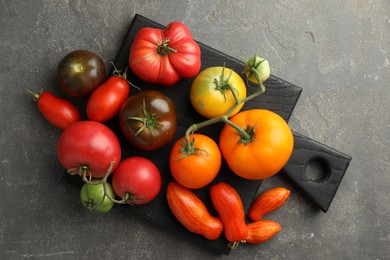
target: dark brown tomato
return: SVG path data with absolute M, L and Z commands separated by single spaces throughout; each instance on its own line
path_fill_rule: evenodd
M 119 115 L 119 121 L 121 129 L 126 138 L 137 148 L 143 150 L 156 150 L 168 144 L 172 140 L 175 135 L 177 124 L 176 107 L 169 97 L 159 91 L 151 90 L 144 90 L 128 98 L 122 106 Z
M 105 66 L 101 58 L 95 53 L 85 50 L 76 50 L 67 54 L 60 62 L 57 69 L 58 79 L 60 84 L 65 91 L 72 96 L 77 97 L 82 97 L 87 96 L 93 92 L 95 88 L 96 88 L 105 82 L 106 78 L 106 71 Z

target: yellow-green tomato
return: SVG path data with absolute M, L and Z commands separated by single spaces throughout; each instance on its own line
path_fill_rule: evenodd
M 82 187 L 80 194 L 80 198 L 83 206 L 91 212 L 108 213 L 112 208 L 115 203 L 106 196 L 110 196 L 112 199 L 115 196 L 112 187 L 110 183 L 106 182 L 107 183 L 93 184 L 85 183 Z M 96 182 L 98 180 L 92 180 Z
M 261 57 L 255 55 L 255 56 L 248 60 L 245 65 L 245 73 L 249 81 L 250 81 L 256 84 L 259 84 L 258 78 L 262 83 L 265 81 L 269 78 L 270 74 L 270 68 L 268 60 L 265 59 Z
M 210 119 L 224 115 L 237 103 L 231 90 L 232 88 L 238 99 L 239 100 L 246 98 L 247 92 L 245 83 L 239 74 L 232 70 L 224 67 L 216 66 L 207 68 L 197 75 L 192 84 L 190 91 L 190 99 L 193 106 L 196 111 L 203 116 Z M 228 115 L 230 117 L 238 113 L 245 103 L 242 103 L 236 107 L 233 112 Z

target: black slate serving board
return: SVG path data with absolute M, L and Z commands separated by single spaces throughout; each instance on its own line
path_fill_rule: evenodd
M 158 90 L 170 97 L 177 107 L 179 125 L 174 140 L 167 146 L 157 151 L 149 152 L 141 151 L 133 147 L 124 137 L 121 132 L 116 118 L 106 124 L 117 134 L 122 146 L 122 159 L 132 156 L 143 156 L 153 161 L 160 170 L 162 178 L 162 188 L 160 194 L 151 202 L 145 205 L 132 207 L 128 205 L 122 205 L 121 210 L 128 210 L 130 215 L 139 217 L 141 220 L 150 221 L 176 236 L 189 240 L 203 247 L 225 254 L 229 254 L 228 242 L 222 233 L 220 238 L 214 241 L 210 241 L 185 229 L 175 218 L 168 207 L 166 200 L 166 185 L 173 180 L 169 170 L 168 159 L 170 149 L 174 141 L 183 136 L 186 130 L 191 124 L 200 122 L 204 120 L 192 107 L 189 98 L 189 90 L 193 79 L 182 79 L 176 85 L 167 87 L 145 83 L 129 70 L 128 79 L 143 90 L 150 89 Z M 314 199 L 323 211 L 327 210 L 348 165 L 350 157 L 294 132 L 296 148 L 290 160 L 281 172 L 292 180 L 299 188 L 304 190 L 310 199 Z M 246 103 L 242 110 L 254 108 L 268 109 L 277 113 L 288 122 L 301 93 L 301 88 L 275 76 L 271 75 L 269 79 L 265 82 L 266 92 L 260 96 Z M 217 215 L 211 204 L 209 193 L 210 186 L 221 181 L 227 182 L 237 190 L 243 201 L 245 210 L 247 211 L 261 184 L 261 181 L 248 181 L 237 176 L 229 169 L 224 161 L 221 170 L 214 182 L 204 188 L 195 191 L 213 215 Z M 164 26 L 141 15 L 136 15 L 131 23 L 127 34 L 115 60 L 115 66 L 119 69 L 123 69 L 128 66 L 129 49 L 138 30 L 144 27 L 164 28 Z M 318 185 L 319 182 L 305 179 L 305 164 L 313 157 L 312 150 L 319 157 L 324 156 L 329 170 L 325 180 L 330 179 L 334 174 L 333 159 L 337 157 L 337 178 L 321 186 L 320 193 L 310 188 L 313 184 Z M 243 70 L 243 62 L 199 42 L 202 55 L 202 70 L 211 66 L 225 66 L 239 72 Z M 218 142 L 219 133 L 223 126 L 222 124 L 216 124 L 197 131 L 197 133 L 206 134 Z M 72 183 L 81 186 L 82 182 L 78 176 L 64 175 L 63 181 Z M 248 95 L 256 91 L 256 86 L 249 86 Z M 327 193 L 328 183 L 332 183 L 333 187 Z M 301 147 L 305 147 L 306 154 L 302 152 Z M 138 90 L 132 89 L 130 92 L 134 93 Z M 301 186 L 302 181 L 307 184 Z

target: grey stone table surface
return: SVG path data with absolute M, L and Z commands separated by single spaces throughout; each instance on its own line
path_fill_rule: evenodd
M 390 116 L 390 4 L 389 0 L 329 1 L 310 0 L 236 1 L 159 1 L 155 0 L 137 1 L 80 0 L 70 1 L 2 1 L 0 3 L 0 91 L 1 97 L 0 122 L 0 259 L 210 259 L 390 259 L 390 205 L 389 201 L 390 173 Z M 101 55 L 107 64 L 114 59 L 135 13 L 143 15 L 162 24 L 176 20 L 184 22 L 197 40 L 234 57 L 250 57 L 255 51 L 269 59 L 273 74 L 301 87 L 303 91 L 289 123 L 293 130 L 352 156 L 352 160 L 332 204 L 326 214 L 317 210 L 284 178 L 277 176 L 263 181 L 262 189 L 277 186 L 283 186 L 294 190 L 284 206 L 271 216 L 283 226 L 282 231 L 273 239 L 261 245 L 241 247 L 227 255 L 217 255 L 177 236 L 169 235 L 154 226 L 116 212 L 105 215 L 94 215 L 82 209 L 76 190 L 60 182 L 63 169 L 56 158 L 55 147 L 60 131 L 45 121 L 27 93 L 27 89 L 48 88 L 59 96 L 66 96 L 58 86 L 55 77 L 56 67 L 61 57 L 75 49 L 89 49 Z

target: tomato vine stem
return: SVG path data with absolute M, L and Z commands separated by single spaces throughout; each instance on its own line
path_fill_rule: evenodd
M 255 72 L 255 76 L 259 83 L 259 88 L 257 91 L 243 99 L 239 99 L 239 98 L 235 90 L 231 84 L 225 84 L 224 86 L 228 87 L 233 95 L 235 102 L 235 104 L 230 108 L 226 114 L 215 118 L 212 118 L 202 122 L 193 124 L 186 130 L 185 137 L 185 148 L 188 152 L 191 148 L 190 135 L 201 128 L 217 123 L 222 122 L 231 126 L 237 131 L 241 138 L 240 137 L 241 142 L 246 144 L 251 142 L 253 139 L 253 134 L 251 134 L 240 126 L 232 122 L 229 117 L 237 107 L 241 104 L 253 99 L 258 96 L 265 92 L 265 87 L 259 78 L 257 70 Z

